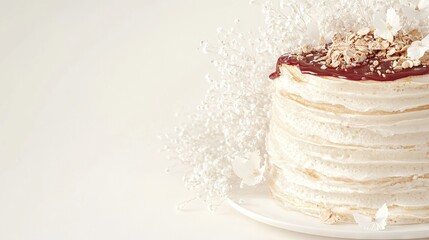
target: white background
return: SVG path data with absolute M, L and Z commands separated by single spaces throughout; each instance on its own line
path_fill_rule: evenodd
M 216 41 L 216 27 L 231 26 L 234 19 L 240 18 L 244 27 L 254 28 L 263 21 L 258 7 L 248 5 L 247 0 L 231 1 L 152 0 L 120 1 L 49 0 L 31 1 L 14 0 L 0 2 L 0 239 L 242 239 L 326 239 L 292 233 L 254 222 L 240 215 L 224 204 L 214 215 L 201 205 L 194 205 L 187 212 L 178 212 L 175 208 L 178 203 L 191 197 L 181 183 L 181 173 L 177 172 L 167 175 L 164 170 L 169 165 L 158 151 L 161 145 L 156 136 L 173 129 L 177 122 L 173 115 L 178 111 L 191 112 L 203 97 L 207 86 L 203 76 L 210 70 L 209 58 L 198 51 L 199 40 Z

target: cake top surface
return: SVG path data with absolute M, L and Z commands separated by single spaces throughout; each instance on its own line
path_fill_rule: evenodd
M 276 72 L 270 75 L 271 80 L 277 78 L 280 74 L 280 66 L 284 64 L 297 66 L 305 74 L 310 74 L 324 76 L 329 76 L 353 80 L 364 80 L 391 81 L 406 77 L 420 75 L 429 74 L 429 53 L 425 52 L 429 49 L 429 35 L 423 38 L 422 32 L 417 29 L 413 29 L 406 31 L 402 30 L 399 16 L 393 8 L 389 8 L 387 12 L 385 20 L 379 17 L 375 17 L 373 21 L 373 26 L 369 27 L 364 27 L 356 31 L 351 31 L 344 33 L 338 33 L 334 34 L 328 39 L 321 37 L 319 43 L 315 45 L 306 45 L 288 54 L 281 56 L 278 61 Z

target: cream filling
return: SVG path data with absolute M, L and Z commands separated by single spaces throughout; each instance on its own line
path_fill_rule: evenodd
M 426 76 L 415 76 L 394 81 L 383 82 L 373 81 L 352 81 L 338 78 L 326 77 L 320 77 L 308 74 L 302 74 L 296 66 L 291 66 L 283 65 L 281 70 L 282 74 L 276 81 L 277 89 L 283 89 L 292 94 L 296 94 L 309 101 L 314 102 L 326 103 L 333 105 L 340 105 L 352 110 L 360 112 L 383 111 L 390 112 L 403 111 L 424 106 L 429 106 L 429 78 Z
M 398 192 L 399 193 L 383 192 L 355 192 L 325 191 L 321 189 L 311 188 L 306 186 L 305 183 L 292 181 L 289 179 L 284 178 L 284 172 L 277 170 L 276 177 L 272 181 L 275 188 L 280 189 L 280 193 L 298 198 L 310 202 L 320 204 L 327 206 L 340 206 L 344 205 L 351 206 L 358 208 L 368 208 L 377 209 L 385 203 L 390 206 L 394 206 L 406 208 L 429 208 L 429 191 Z

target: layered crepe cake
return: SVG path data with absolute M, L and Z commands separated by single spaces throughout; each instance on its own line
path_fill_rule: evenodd
M 398 34 L 390 41 L 375 36 L 371 29 L 365 28 L 354 33 L 336 34 L 331 43 L 312 48 L 306 47 L 292 53 L 281 56 L 278 61 L 276 71 L 270 77 L 274 82 L 275 88 L 271 116 L 270 129 L 267 139 L 267 149 L 269 156 L 269 184 L 272 195 L 282 206 L 316 217 L 329 224 L 355 222 L 352 214 L 356 212 L 373 216 L 380 207 L 386 204 L 389 210 L 388 224 L 408 224 L 429 222 L 429 71 L 427 54 L 418 59 L 409 57 L 407 50 L 413 42 L 421 40 L 421 34 L 416 31 Z

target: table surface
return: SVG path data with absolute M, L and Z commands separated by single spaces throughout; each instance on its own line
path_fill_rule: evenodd
M 221 206 L 216 213 L 211 213 L 201 204 L 193 204 L 184 212 L 176 211 L 176 205 L 192 196 L 182 185 L 180 170 L 167 175 L 164 170 L 169 164 L 159 151 L 161 144 L 156 135 L 171 131 L 176 124 L 175 112 L 192 112 L 203 97 L 207 88 L 204 78 L 205 73 L 212 70 L 208 57 L 198 51 L 200 40 L 216 41 L 216 27 L 231 26 L 235 18 L 240 18 L 244 28 L 255 29 L 263 20 L 259 8 L 248 4 L 247 0 L 231 1 L 224 0 L 212 1 L 171 0 L 153 1 L 145 0 L 125 1 L 43 0 L 39 1 L 17 0 L 0 2 L 0 194 L 0 239 L 243 239 L 328 239 L 299 234 L 278 229 L 255 222 L 237 213 L 227 205 Z

